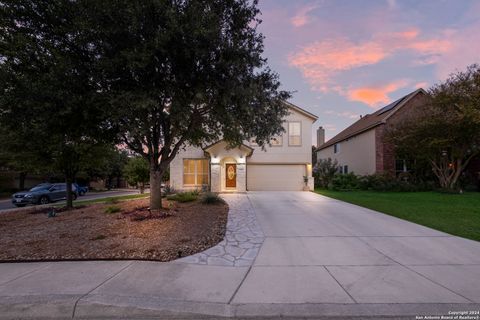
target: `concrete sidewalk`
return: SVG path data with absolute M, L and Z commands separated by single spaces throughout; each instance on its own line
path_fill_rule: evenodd
M 412 319 L 417 315 L 447 315 L 452 311 L 480 310 L 480 243 L 456 237 L 369 210 L 307 192 L 257 192 L 246 194 L 225 195 L 231 209 L 226 240 L 219 245 L 189 259 L 166 263 L 139 261 L 109 261 L 0 264 L 0 318 L 113 318 L 166 318 L 235 317 L 239 318 L 280 317 L 328 318 L 333 317 L 390 317 Z

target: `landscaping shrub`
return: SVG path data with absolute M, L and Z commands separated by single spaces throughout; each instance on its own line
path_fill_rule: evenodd
M 167 195 L 175 194 L 176 192 L 175 188 L 174 187 L 170 185 L 166 185 L 163 190 L 164 195 L 169 196 Z
M 411 192 L 422 191 L 429 191 L 434 189 L 434 182 L 426 182 L 421 180 L 417 180 L 413 177 L 408 175 L 400 175 L 398 178 L 388 174 L 374 174 L 372 175 L 367 175 L 359 177 L 360 185 L 360 189 L 364 190 L 383 191 Z
M 116 213 L 121 211 L 121 208 L 117 206 L 110 206 L 104 209 L 106 210 L 104 212 L 107 214 L 111 214 Z
M 195 190 L 196 191 L 193 191 L 183 192 L 172 195 L 167 196 L 168 201 L 169 200 L 181 202 L 189 202 L 197 200 L 198 196 L 199 196 L 199 192 Z
M 335 174 L 331 182 L 328 187 L 329 189 L 341 191 L 356 190 L 360 189 L 360 185 L 359 178 L 353 173 L 349 173 L 347 174 Z
M 326 159 L 322 159 L 318 161 L 315 165 L 313 169 L 313 174 L 315 186 L 323 188 L 328 188 L 335 176 L 338 170 L 338 164 L 337 160 L 333 160 L 330 158 Z
M 464 191 L 471 192 L 480 191 L 480 180 L 477 179 L 472 173 L 468 172 L 464 172 L 459 179 L 459 187 Z
M 211 192 L 207 192 L 203 194 L 201 198 L 201 202 L 205 204 L 210 204 L 225 203 L 225 202 L 218 194 Z
M 359 180 L 361 189 L 364 190 L 386 191 L 390 191 L 395 188 L 396 182 L 392 177 L 388 175 L 384 174 L 374 174 L 370 175 L 361 176 Z
M 431 181 L 415 180 L 411 175 L 405 174 L 398 177 L 388 174 L 377 174 L 358 176 L 353 173 L 343 174 L 336 173 L 330 183 L 326 187 L 327 189 L 339 191 L 361 190 L 374 191 L 407 192 L 430 191 L 435 189 L 435 183 Z

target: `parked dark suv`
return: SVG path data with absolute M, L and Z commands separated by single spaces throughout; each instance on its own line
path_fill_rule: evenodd
M 77 194 L 80 196 L 84 196 L 89 190 L 90 189 L 86 186 L 80 186 L 80 185 L 76 183 L 72 184 L 74 185 L 77 191 Z
M 53 184 L 47 183 L 43 183 L 34 187 L 28 191 L 20 192 L 16 193 L 12 195 L 12 204 L 18 207 L 22 207 L 31 204 L 45 204 L 66 199 L 66 183 L 57 183 Z M 76 185 L 72 185 L 73 199 L 77 199 L 77 190 L 75 186 Z

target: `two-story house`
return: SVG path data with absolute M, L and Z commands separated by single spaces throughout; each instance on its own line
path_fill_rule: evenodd
M 393 145 L 384 139 L 386 132 L 389 127 L 411 115 L 418 108 L 420 108 L 426 104 L 427 94 L 424 90 L 420 88 L 391 103 L 375 112 L 364 116 L 325 143 L 319 140 L 318 147 L 316 151 L 318 160 L 326 159 L 330 158 L 338 162 L 340 173 L 346 173 L 353 172 L 356 174 L 364 175 L 378 173 L 388 173 L 392 174 L 407 171 L 408 163 L 404 160 L 395 158 Z M 320 132 L 324 129 L 320 128 Z
M 293 190 L 313 190 L 312 165 L 312 124 L 317 120 L 317 116 L 290 103 L 286 102 L 290 112 L 284 119 L 284 133 L 271 139 L 270 144 L 263 150 L 253 141 L 245 142 L 236 148 L 229 148 L 226 142 L 222 140 L 212 144 L 201 147 L 188 146 L 177 155 L 170 165 L 170 185 L 177 190 L 184 190 L 199 189 L 208 184 L 212 192 L 231 192 Z

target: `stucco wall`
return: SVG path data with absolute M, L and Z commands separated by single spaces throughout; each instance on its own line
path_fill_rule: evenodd
M 338 153 L 334 153 L 334 147 L 333 145 L 317 152 L 317 160 L 331 158 L 338 161 L 338 164 L 342 166 L 348 165 L 348 171 L 361 175 L 371 174 L 375 173 L 376 167 L 375 136 L 375 130 L 372 129 L 341 142 L 340 143 L 340 150 Z
M 246 142 L 246 144 L 255 149 L 254 150 L 253 155 L 247 159 L 247 164 L 252 163 L 279 162 L 286 163 L 311 163 L 312 161 L 311 155 L 312 139 L 312 128 L 313 120 L 299 113 L 292 110 L 290 115 L 285 118 L 284 126 L 285 132 L 282 134 L 283 140 L 282 146 L 271 146 L 273 147 L 266 146 L 266 151 L 264 151 L 259 147 Z M 302 146 L 288 146 L 288 121 L 297 121 L 301 122 L 301 128 Z
M 306 165 L 311 163 L 312 129 L 313 120 L 298 112 L 291 110 L 291 114 L 285 118 L 284 126 L 283 141 L 281 146 L 266 146 L 266 152 L 259 147 L 246 142 L 244 143 L 254 149 L 252 156 L 246 159 L 247 164 L 245 164 L 245 158 L 240 156 L 243 152 L 239 153 L 237 149 L 226 150 L 223 146 L 219 145 L 219 151 L 214 146 L 212 154 L 216 158 L 211 160 L 210 172 L 211 180 L 211 190 L 217 192 L 225 189 L 224 184 L 224 166 L 220 163 L 213 163 L 220 161 L 224 158 L 229 157 L 233 158 L 237 164 L 237 191 L 242 192 L 246 190 L 246 179 L 249 163 L 253 163 L 301 164 Z M 205 158 L 204 151 L 200 148 L 188 146 L 185 149 L 180 151 L 170 165 L 170 181 L 172 186 L 178 190 L 184 190 L 198 188 L 196 187 L 183 187 L 183 159 L 189 158 L 194 159 L 201 158 Z M 302 141 L 301 146 L 289 146 L 288 141 L 288 121 L 296 121 L 301 122 L 301 137 Z M 306 171 L 310 178 L 308 184 L 313 190 L 313 178 L 311 178 L 311 166 L 307 166 Z M 303 179 L 302 175 L 299 179 Z

